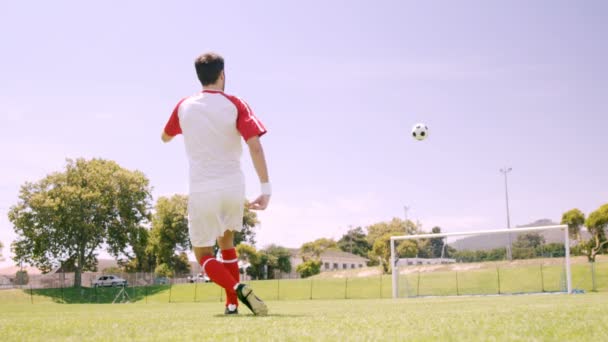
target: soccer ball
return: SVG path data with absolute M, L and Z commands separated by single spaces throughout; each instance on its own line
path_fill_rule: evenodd
M 420 141 L 426 139 L 428 136 L 428 128 L 425 124 L 421 123 L 418 123 L 413 126 L 412 131 L 412 135 L 415 139 Z

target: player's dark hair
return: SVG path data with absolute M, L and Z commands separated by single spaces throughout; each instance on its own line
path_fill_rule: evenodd
M 197 57 L 195 61 L 195 67 L 197 75 L 199 80 L 203 86 L 215 83 L 218 79 L 221 73 L 224 69 L 224 61 L 223 57 L 218 54 L 214 53 L 206 53 Z

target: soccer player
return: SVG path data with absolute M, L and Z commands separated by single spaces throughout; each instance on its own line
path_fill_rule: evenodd
M 264 210 L 269 203 L 271 192 L 266 162 L 260 139 L 267 131 L 262 123 L 256 117 L 246 102 L 235 96 L 224 93 L 225 83 L 224 58 L 214 53 L 206 53 L 196 58 L 194 65 L 198 78 L 202 85 L 202 91 L 179 101 L 167 122 L 161 137 L 163 142 L 168 142 L 177 135 L 182 133 L 189 162 L 189 200 L 188 205 L 189 235 L 195 256 L 204 271 L 212 281 L 226 290 L 226 303 L 225 314 L 238 314 L 238 299 L 256 315 L 266 315 L 268 311 L 266 304 L 256 296 L 248 285 L 240 283 L 237 253 L 234 247 L 234 232 L 242 230 L 245 198 L 245 183 L 240 161 L 242 151 L 241 138 L 248 146 L 253 163 L 261 184 L 261 195 L 249 204 L 248 208 L 254 210 Z M 221 250 L 222 262 L 215 259 L 213 252 L 216 240 Z

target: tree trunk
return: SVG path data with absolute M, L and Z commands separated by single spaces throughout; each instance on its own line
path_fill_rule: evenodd
M 592 285 L 592 292 L 597 292 L 596 283 L 595 266 L 595 262 L 592 262 L 590 263 L 591 267 Z
M 76 288 L 80 288 L 82 284 L 82 270 L 84 263 L 85 255 L 84 248 L 81 248 L 78 254 L 77 259 L 77 265 L 75 265 L 75 269 L 74 286 Z
M 75 266 L 74 279 L 74 287 L 76 288 L 80 288 L 81 286 L 81 268 L 80 264 L 79 264 Z

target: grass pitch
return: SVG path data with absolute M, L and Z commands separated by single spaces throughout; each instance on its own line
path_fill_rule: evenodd
M 608 293 L 592 293 L 579 295 L 533 295 L 490 297 L 458 297 L 403 299 L 395 300 L 388 299 L 269 301 L 270 315 L 266 317 L 254 317 L 242 306 L 240 316 L 224 316 L 221 302 L 154 304 L 137 303 L 112 305 L 108 304 L 0 304 L 0 335 L 3 341 L 55 341 L 122 340 L 157 341 L 162 340 L 295 341 L 371 341 L 397 340 L 420 341 L 434 340 L 453 341 L 602 341 L 608 334 Z

